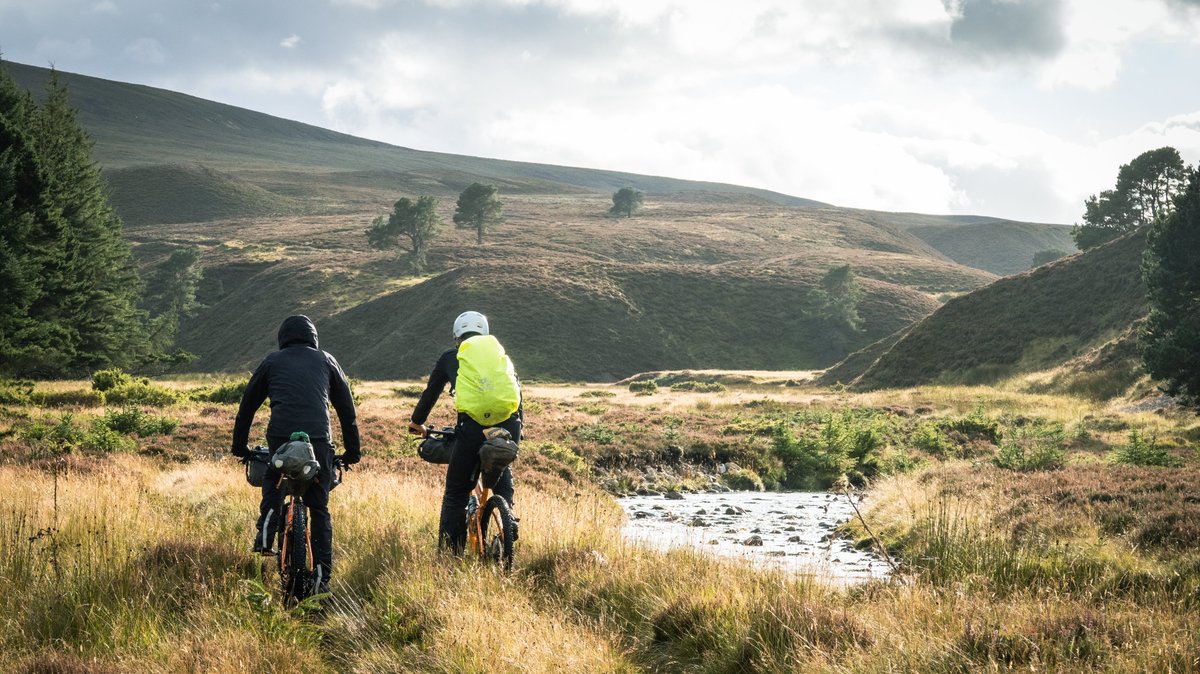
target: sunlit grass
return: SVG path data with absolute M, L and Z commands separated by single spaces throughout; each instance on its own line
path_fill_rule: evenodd
M 297 612 L 280 605 L 276 576 L 248 551 L 259 496 L 225 452 L 234 406 L 185 400 L 159 411 L 181 420 L 172 435 L 137 439 L 135 451 L 102 455 L 86 449 L 33 451 L 18 435 L 27 424 L 63 414 L 102 417 L 105 407 L 0 407 L 0 645 L 13 672 L 392 672 L 527 671 L 854 672 L 1015 670 L 1200 672 L 1200 570 L 1197 460 L 1190 444 L 1195 420 L 1178 414 L 1131 412 L 1073 397 L 978 387 L 939 387 L 866 394 L 756 385 L 738 391 L 753 405 L 702 393 L 689 408 L 633 396 L 623 387 L 596 385 L 530 385 L 529 449 L 517 467 L 516 511 L 522 518 L 515 573 L 505 576 L 475 562 L 441 556 L 435 546 L 443 472 L 414 459 L 403 428 L 414 401 L 394 391 L 421 382 L 356 382 L 367 457 L 331 496 L 335 533 L 334 597 L 321 612 Z M 601 424 L 626 439 L 611 455 L 638 452 L 637 442 L 724 443 L 730 436 L 719 432 L 736 417 L 750 429 L 766 415 L 784 412 L 812 420 L 847 407 L 919 420 L 981 416 L 1064 425 L 1069 459 L 1060 471 L 1017 473 L 994 467 L 988 455 L 926 463 L 919 470 L 874 479 L 865 500 L 867 521 L 903 568 L 900 577 L 847 588 L 687 550 L 664 553 L 632 546 L 621 539 L 621 510 L 578 471 L 534 447 L 558 442 L 557 453 L 589 462 L 599 456 L 571 430 Z M 1159 434 L 1182 464 L 1176 468 L 1117 466 L 1106 460 L 1111 446 L 1128 441 L 1130 429 Z M 213 381 L 188 379 L 164 383 L 184 393 Z M 87 386 L 86 382 L 44 385 L 64 396 Z M 444 400 L 433 417 L 448 422 L 454 412 Z M 581 396 L 592 390 L 615 392 L 614 396 Z M 702 456 L 689 443 L 684 458 Z

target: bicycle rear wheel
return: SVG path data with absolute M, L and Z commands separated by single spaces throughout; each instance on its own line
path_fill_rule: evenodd
M 510 506 L 504 498 L 494 494 L 485 504 L 480 516 L 480 523 L 485 557 L 491 561 L 498 563 L 504 571 L 511 571 L 513 564 L 515 523 Z
M 279 556 L 279 567 L 285 601 L 290 598 L 302 602 L 309 594 L 310 570 L 308 566 L 309 552 L 307 524 L 307 509 L 294 498 L 285 511 L 286 516 L 281 536 L 281 552 Z

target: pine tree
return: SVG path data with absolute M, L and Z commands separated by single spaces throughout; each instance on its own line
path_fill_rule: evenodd
M 1187 187 L 1176 203 L 1176 210 L 1168 217 L 1155 223 L 1150 229 L 1142 270 L 1148 293 L 1150 312 L 1138 341 L 1146 370 L 1154 377 L 1164 383 L 1167 392 L 1193 408 L 1200 408 L 1200 168 L 1190 171 Z
M 31 376 L 79 375 L 104 366 L 131 367 L 152 358 L 145 328 L 145 313 L 136 309 L 141 285 L 127 245 L 121 238 L 121 221 L 108 203 L 104 183 L 91 157 L 92 144 L 68 101 L 68 92 L 54 73 L 48 85 L 45 104 L 37 107 L 0 67 L 0 223 L 0 279 L 15 289 L 0 300 L 0 372 Z

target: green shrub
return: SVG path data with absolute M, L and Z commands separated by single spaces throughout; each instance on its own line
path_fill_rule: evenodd
M 62 414 L 54 424 L 49 424 L 42 422 L 34 422 L 21 429 L 18 433 L 18 438 L 37 447 L 48 448 L 60 451 L 70 451 L 81 444 L 84 439 L 84 432 L 75 423 L 75 417 L 71 414 Z
M 1062 468 L 1065 463 L 1064 434 L 1060 424 L 1029 424 L 1023 426 L 1019 426 L 1006 433 L 1003 441 L 994 459 L 994 464 L 1001 468 L 1019 471 L 1054 470 Z
M 193 400 L 223 404 L 236 404 L 240 402 L 246 387 L 246 381 L 235 382 L 231 381 L 211 387 L 207 387 L 193 391 L 189 395 Z
M 959 453 L 959 447 L 947 437 L 939 423 L 926 421 L 919 424 L 913 442 L 915 447 L 928 454 L 943 458 L 956 457 Z
M 1168 452 L 1166 447 L 1158 443 L 1157 436 L 1153 435 L 1148 439 L 1135 429 L 1129 432 L 1129 441 L 1127 445 L 1114 449 L 1110 454 L 1110 460 L 1115 463 L 1142 466 L 1154 466 L 1167 467 L 1177 465 L 1178 461 Z
M 657 392 L 658 388 L 658 384 L 654 381 L 650 380 L 651 381 L 639 381 L 631 382 L 628 387 L 630 391 L 639 395 L 651 395 Z
M 580 393 L 578 397 L 588 398 L 586 397 L 602 398 L 613 397 L 617 394 L 611 391 L 595 389 L 591 389 Z
M 35 386 L 34 382 L 26 380 L 16 380 L 2 379 L 0 382 L 0 404 L 25 405 L 29 405 L 35 403 L 33 398 Z
M 728 390 L 726 386 L 719 382 L 700 382 L 688 380 L 672 384 L 670 388 L 674 391 L 716 392 L 723 392 Z
M 398 397 L 407 398 L 420 398 L 426 387 L 422 385 L 413 384 L 394 388 L 393 391 Z
M 576 429 L 576 435 L 580 440 L 593 442 L 602 445 L 608 445 L 615 444 L 619 441 L 619 437 L 615 431 L 609 427 L 600 423 L 580 427 Z
M 106 391 L 106 400 L 109 404 L 122 405 L 140 404 L 156 407 L 165 407 L 179 402 L 182 398 L 177 392 L 163 387 L 151 384 L 148 380 L 143 379 L 138 381 L 117 387 Z
M 806 427 L 795 435 L 787 425 L 781 425 L 775 430 L 772 452 L 783 464 L 783 485 L 790 488 L 828 488 L 841 477 L 855 471 L 865 477 L 878 473 L 879 450 L 884 446 L 884 435 L 878 418 L 857 415 L 849 410 L 840 414 L 828 414 L 817 428 Z
M 104 424 L 113 431 L 128 435 L 135 434 L 142 437 L 154 435 L 168 435 L 174 432 L 178 426 L 179 420 L 172 417 L 149 415 L 136 406 L 128 406 L 119 411 L 107 411 L 103 419 Z
M 104 405 L 106 401 L 106 395 L 103 391 L 79 389 L 75 390 L 42 392 L 35 397 L 38 403 L 46 407 L 62 407 L 66 406 L 99 407 Z
M 137 444 L 129 437 L 109 427 L 104 419 L 98 418 L 93 421 L 81 442 L 81 446 L 98 452 L 107 453 L 133 450 Z
M 555 442 L 540 442 L 522 443 L 524 449 L 528 449 L 560 462 L 567 466 L 575 475 L 586 475 L 590 473 L 590 465 L 568 446 Z
M 130 385 L 133 381 L 131 376 L 119 369 L 115 368 L 114 369 L 100 370 L 93 372 L 91 379 L 93 389 L 99 391 L 109 391 L 124 386 Z
M 984 415 L 981 409 L 977 408 L 968 415 L 960 418 L 942 420 L 939 424 L 942 429 L 948 433 L 956 433 L 968 440 L 982 440 L 994 444 L 998 444 L 1001 434 L 999 422 Z

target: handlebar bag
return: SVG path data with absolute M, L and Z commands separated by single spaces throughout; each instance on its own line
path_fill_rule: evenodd
M 443 437 L 437 437 L 431 436 L 424 439 L 418 447 L 418 454 L 420 458 L 429 463 L 436 464 L 445 465 L 449 463 L 452 455 L 454 446 L 452 438 L 448 439 Z
M 303 439 L 293 439 L 279 448 L 275 453 L 272 459 L 272 463 L 277 470 L 290 479 L 301 482 L 308 482 L 316 478 L 320 470 L 320 465 L 317 460 L 313 446 Z
M 264 448 L 256 448 L 247 459 L 245 463 L 246 478 L 249 484 L 255 487 L 261 487 L 264 481 L 266 472 L 270 459 L 270 452 Z

